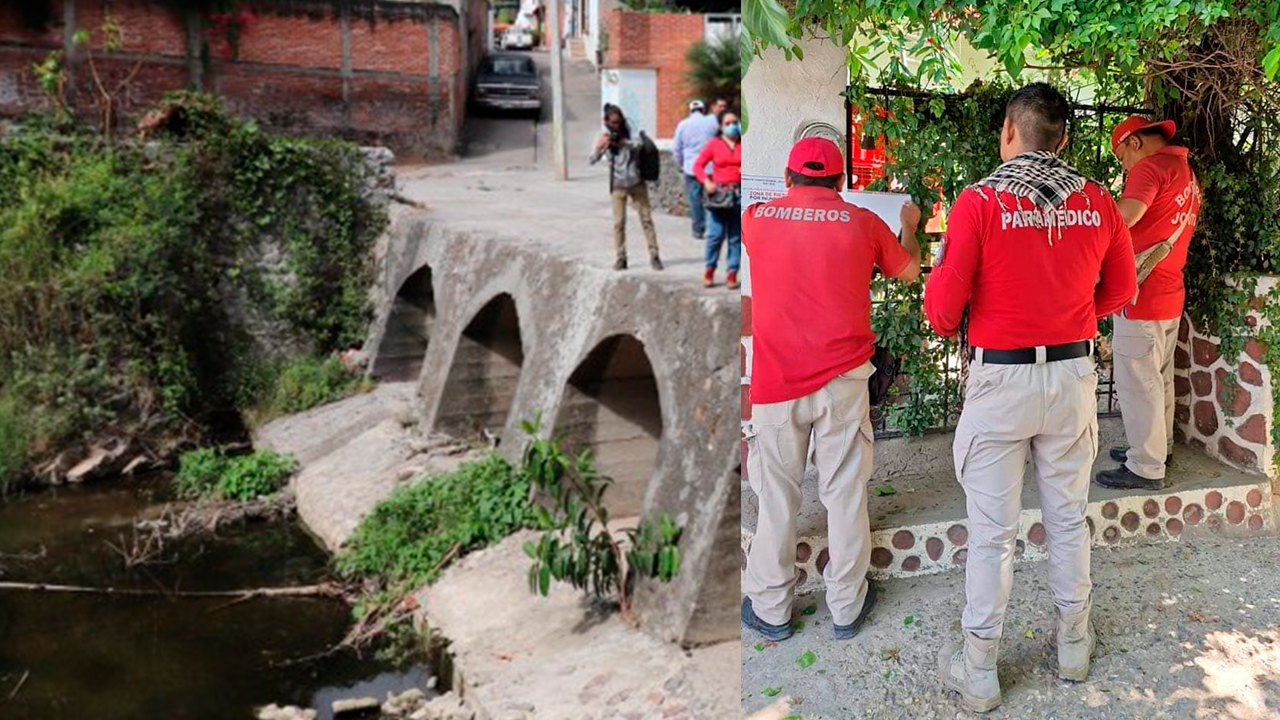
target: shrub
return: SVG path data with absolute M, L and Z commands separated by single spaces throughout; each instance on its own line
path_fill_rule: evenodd
M 231 459 L 222 474 L 218 487 L 220 496 L 226 499 L 246 501 L 275 493 L 298 468 L 298 462 L 292 457 L 268 451 L 257 451 L 251 454 Z
M 222 476 L 227 466 L 227 461 L 219 448 L 201 448 L 184 453 L 179 459 L 179 469 L 174 479 L 175 490 L 179 496 L 191 499 L 215 496 Z
M 57 450 L 59 444 L 104 430 L 142 428 L 158 442 L 226 428 L 227 409 L 244 412 L 267 397 L 271 412 L 288 412 L 339 397 L 359 384 L 324 357 L 360 341 L 368 322 L 367 288 L 373 279 L 369 250 L 387 219 L 364 195 L 363 158 L 354 144 L 274 136 L 225 113 L 216 98 L 188 93 L 170 97 L 157 111 L 151 144 L 105 137 L 71 126 L 25 122 L 0 136 L 0 288 L 0 384 L 9 402 L 23 409 L 25 441 L 18 442 L 13 428 L 1 428 L 0 484 L 26 468 L 11 467 L 21 446 L 28 466 Z M 240 391 L 252 357 L 278 368 L 263 391 L 247 397 Z M 281 360 L 279 346 L 287 346 L 292 360 Z
M 495 543 L 518 530 L 537 525 L 529 498 L 529 483 L 500 455 L 493 453 L 480 459 L 464 463 L 456 471 L 423 479 L 413 484 L 399 487 L 363 520 L 338 560 L 338 568 L 345 576 L 377 578 L 387 584 L 408 589 L 432 581 L 451 557 Z
M 294 457 L 269 451 L 256 451 L 247 455 L 228 458 L 220 448 L 201 448 L 183 454 L 180 459 L 179 470 L 175 478 L 175 489 L 181 497 L 192 499 L 209 498 L 246 501 L 276 493 L 299 467 Z
M 257 427 L 279 416 L 305 411 L 370 389 L 373 385 L 361 373 L 351 370 L 336 356 L 325 358 L 303 357 L 287 363 L 265 362 L 248 375 L 241 388 L 242 406 L 246 408 L 245 417 L 251 427 Z

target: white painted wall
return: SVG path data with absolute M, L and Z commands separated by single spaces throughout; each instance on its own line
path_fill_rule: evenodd
M 744 79 L 742 91 L 748 114 L 748 129 L 743 142 L 743 173 L 755 175 L 781 175 L 797 129 L 810 122 L 819 121 L 830 123 L 842 132 L 845 125 L 843 92 L 847 83 L 847 67 L 845 49 L 829 41 L 812 39 L 800 42 L 805 60 L 789 60 L 777 49 L 767 50 L 763 57 L 754 58 Z
M 610 68 L 600 72 L 601 92 L 601 104 L 612 103 L 621 107 L 633 130 L 643 130 L 652 137 L 655 133 L 657 109 L 656 104 L 656 70 L 651 68 Z

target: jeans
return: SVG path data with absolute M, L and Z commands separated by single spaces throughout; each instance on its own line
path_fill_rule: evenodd
M 727 269 L 735 272 L 739 269 L 741 249 L 741 206 L 735 206 L 731 208 L 719 209 L 707 209 L 706 216 L 707 224 L 706 247 L 706 268 L 715 269 L 718 265 L 721 245 L 727 242 Z
M 692 226 L 692 231 L 695 236 L 704 237 L 706 230 L 706 211 L 703 206 L 703 186 L 694 175 L 685 174 L 684 178 Z

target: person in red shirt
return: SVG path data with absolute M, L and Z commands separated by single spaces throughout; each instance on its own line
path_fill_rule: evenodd
M 941 253 L 925 288 L 924 309 L 934 331 L 945 338 L 961 335 L 966 311 L 969 366 L 964 402 L 953 445 L 955 472 L 966 496 L 968 523 L 963 647 L 944 647 L 939 662 L 942 684 L 960 693 L 963 706 L 974 712 L 987 712 L 1002 700 L 995 664 L 1013 577 L 1012 566 L 1021 515 L 1021 491 L 1027 459 L 1033 464 L 1049 548 L 1049 584 L 1056 609 L 1059 677 L 1082 682 L 1087 675 L 1095 640 L 1091 626 L 1090 536 L 1085 517 L 1092 464 L 1097 452 L 1097 374 L 1092 356 L 1098 318 L 1116 310 L 1131 298 L 1136 285 L 1132 245 L 1127 228 L 1108 192 L 1059 160 L 1071 108 L 1054 87 L 1036 82 L 1013 93 L 1008 103 L 999 141 L 1002 164 L 989 176 L 964 190 L 953 205 Z
M 717 136 L 709 141 L 694 162 L 695 176 L 705 189 L 704 206 L 707 212 L 706 263 L 704 287 L 714 286 L 714 274 L 718 265 L 721 245 L 726 243 L 727 289 L 739 289 L 737 274 L 740 266 L 741 240 L 741 127 L 737 114 L 731 110 L 724 110 L 719 115 L 720 127 Z M 705 168 L 709 162 L 712 166 L 712 173 L 709 178 Z
M 1115 386 L 1129 447 L 1111 447 L 1110 456 L 1122 465 L 1116 469 L 1099 473 L 1094 480 L 1104 487 L 1158 490 L 1167 487 L 1166 466 L 1172 454 L 1174 414 L 1174 355 L 1184 300 L 1183 270 L 1199 210 L 1201 192 L 1188 162 L 1188 149 L 1168 144 L 1177 129 L 1172 121 L 1152 122 L 1135 115 L 1118 124 L 1112 134 L 1112 148 L 1128 175 L 1118 205 L 1121 215 L 1130 229 L 1138 262 L 1139 288 L 1135 297 L 1114 316 L 1112 344 Z
M 786 196 L 750 207 L 744 215 L 744 238 L 751 260 L 753 370 L 751 388 L 752 418 L 746 432 L 748 479 L 759 500 L 759 516 L 743 581 L 742 622 L 773 641 L 789 638 L 796 577 L 796 521 L 812 434 L 819 496 L 828 514 L 829 560 L 823 572 L 836 638 L 853 638 L 874 606 L 875 592 L 866 579 L 871 549 L 866 487 L 872 471 L 873 430 L 869 417 L 868 379 L 873 373 L 874 335 L 870 323 L 870 286 L 874 266 L 889 276 L 911 283 L 919 276 L 919 208 L 909 201 L 900 209 L 902 228 L 898 238 L 876 214 L 842 200 L 844 158 L 833 141 L 807 137 L 794 145 L 787 160 Z

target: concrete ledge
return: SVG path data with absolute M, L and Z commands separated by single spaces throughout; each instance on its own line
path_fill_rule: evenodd
M 547 599 L 531 594 L 526 580 L 529 561 L 521 546 L 537 534 L 525 532 L 512 536 L 497 546 L 469 555 L 451 567 L 436 584 L 418 591 L 418 625 L 448 639 L 447 650 L 454 670 L 453 687 L 475 709 L 480 720 L 545 720 L 623 718 L 665 718 L 695 720 L 726 720 L 740 717 L 739 650 L 737 639 L 689 652 L 642 632 L 623 621 L 617 613 L 595 606 L 567 585 L 555 585 Z

